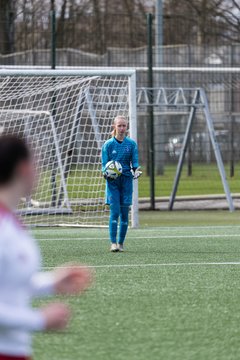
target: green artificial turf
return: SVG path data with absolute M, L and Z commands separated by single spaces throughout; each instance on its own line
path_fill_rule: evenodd
M 222 194 L 224 193 L 222 184 L 218 169 L 215 164 L 193 164 L 192 176 L 188 176 L 186 165 L 183 168 L 178 190 L 177 196 L 199 195 L 218 194 Z M 176 166 L 172 165 L 165 166 L 165 171 L 163 175 L 155 175 L 155 190 L 156 196 L 169 196 L 171 193 L 174 179 L 176 172 Z M 236 166 L 235 171 L 235 177 L 230 177 L 229 175 L 230 171 L 227 165 L 225 169 L 230 189 L 232 193 L 240 193 L 240 185 L 239 166 Z M 150 181 L 149 177 L 144 175 L 139 180 L 139 197 L 149 197 L 150 195 L 149 185 Z
M 240 289 L 239 285 L 240 273 L 240 264 L 234 264 L 240 260 L 240 223 L 237 212 L 233 214 L 226 212 L 184 212 L 178 213 L 147 212 L 141 214 L 141 229 L 129 230 L 126 246 L 127 251 L 123 254 L 111 254 L 108 250 L 107 230 L 91 229 L 35 229 L 34 233 L 40 244 L 44 260 L 43 266 L 46 270 L 59 264 L 74 261 L 88 264 L 95 267 L 95 279 L 93 287 L 81 297 L 61 298 L 72 307 L 73 316 L 71 324 L 65 332 L 58 334 L 38 334 L 34 339 L 35 360 L 161 360 L 235 360 L 239 359 L 240 316 L 239 307 Z M 50 299 L 35 302 L 37 306 L 44 305 Z
M 191 195 L 222 194 L 224 193 L 222 184 L 218 169 L 215 163 L 210 164 L 193 164 L 192 175 L 188 177 L 186 165 L 183 169 L 177 194 L 178 196 Z M 92 199 L 99 195 L 99 171 L 86 171 L 75 169 L 68 174 L 67 181 L 67 187 L 68 195 L 71 200 L 78 199 L 90 198 Z M 155 190 L 157 197 L 164 196 L 170 196 L 176 171 L 176 165 L 167 165 L 164 171 L 164 175 L 155 175 Z M 49 171 L 41 175 L 39 182 L 39 187 L 35 196 L 38 201 L 50 201 L 52 192 L 51 175 Z M 240 164 L 235 165 L 235 176 L 230 178 L 229 175 L 229 166 L 225 167 L 226 172 L 231 192 L 236 193 L 240 193 Z M 150 180 L 145 171 L 139 181 L 139 197 L 150 197 Z M 105 185 L 104 178 L 100 180 L 102 195 L 104 197 Z M 58 175 L 57 179 L 58 189 L 60 185 L 60 178 Z
M 220 211 L 212 211 L 214 210 L 206 211 L 197 211 L 192 211 L 140 211 L 139 213 L 140 223 L 142 227 L 147 227 L 156 226 L 154 227 L 163 226 L 167 226 L 171 227 L 176 226 L 203 226 L 226 225 L 240 225 L 240 212 L 237 210 L 233 212 L 218 210 Z

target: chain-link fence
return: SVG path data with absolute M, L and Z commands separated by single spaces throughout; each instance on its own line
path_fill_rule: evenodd
M 153 17 L 152 38 L 152 47 L 149 49 L 148 39 L 149 29 L 145 12 L 126 14 L 87 14 L 73 13 L 64 18 L 57 12 L 54 28 L 54 14 L 47 11 L 41 14 L 25 12 L 19 13 L 14 19 L 10 18 L 0 21 L 0 66 L 52 66 L 53 54 L 55 54 L 56 66 L 105 66 L 137 67 L 137 89 L 149 87 L 147 67 L 149 50 L 152 52 L 152 66 L 179 67 L 238 67 L 240 58 L 240 31 L 231 17 L 223 16 L 218 19 L 206 17 L 204 22 L 204 16 L 194 17 L 187 13 L 178 16 L 167 13 L 163 18 L 162 37 L 163 45 L 155 42 L 157 19 Z M 153 76 L 153 89 L 169 89 L 168 97 L 172 89 L 204 87 L 206 90 L 214 123 L 216 136 L 221 150 L 232 192 L 236 193 L 240 192 L 240 183 L 238 179 L 238 168 L 240 164 L 239 144 L 240 116 L 240 79 L 233 72 L 220 77 L 202 72 L 193 74 L 189 72 L 180 74 L 168 73 L 162 74 L 154 69 Z M 176 167 L 181 151 L 189 112 L 187 107 L 167 107 L 153 107 L 155 167 L 156 196 L 169 196 Z M 179 194 L 185 196 L 189 195 L 218 194 L 223 192 L 216 165 L 214 155 L 203 115 L 199 112 L 193 127 L 190 145 L 187 152 L 186 165 Z M 140 159 L 146 174 L 149 174 L 149 145 L 151 141 L 149 130 L 150 113 L 148 105 L 142 106 L 138 105 L 138 138 L 140 153 Z M 148 185 L 140 187 L 140 196 L 149 196 Z M 148 182 L 147 176 L 144 181 Z
M 62 19 L 61 14 L 57 14 L 55 31 L 53 35 L 53 14 L 47 10 L 45 14 L 25 11 L 15 15 L 6 17 L 0 23 L 0 65 L 51 65 L 51 56 L 52 46 L 56 47 L 56 65 L 63 66 L 131 66 L 138 67 L 147 65 L 147 18 L 145 13 L 133 14 L 73 14 Z M 240 30 L 235 27 L 228 18 L 224 20 L 206 21 L 204 29 L 201 21 L 203 17 L 195 18 L 186 15 L 168 15 L 163 16 L 163 27 L 162 46 L 154 42 L 157 19 L 153 17 L 153 57 L 154 65 L 171 66 L 238 66 L 240 53 Z M 54 34 L 54 44 L 52 41 Z

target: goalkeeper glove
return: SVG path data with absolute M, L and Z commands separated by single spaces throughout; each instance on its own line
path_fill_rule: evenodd
M 115 180 L 107 176 L 106 172 L 103 172 L 103 176 L 105 180 L 109 181 L 113 181 Z
M 139 165 L 139 167 L 134 170 L 134 169 L 131 170 L 133 177 L 134 180 L 138 179 L 142 174 L 141 168 Z

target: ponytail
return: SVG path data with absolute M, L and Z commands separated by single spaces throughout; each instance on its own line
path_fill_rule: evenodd
M 112 137 L 115 137 L 116 135 L 116 129 L 114 127 L 114 129 L 111 133 Z

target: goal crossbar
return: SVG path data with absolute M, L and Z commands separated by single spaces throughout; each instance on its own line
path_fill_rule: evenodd
M 47 77 L 51 76 L 55 77 L 62 76 L 66 77 L 71 76 L 112 76 L 110 75 L 119 76 L 126 76 L 128 77 L 136 75 L 136 71 L 134 68 L 107 70 L 109 69 L 103 69 L 90 69 L 89 70 L 85 69 L 58 70 L 36 69 L 37 70 L 29 69 L 31 70 L 25 69 L 19 69 L 21 70 L 13 69 L 0 69 L 0 75 L 5 77 L 10 76 L 21 76 L 28 77 L 35 76 Z

